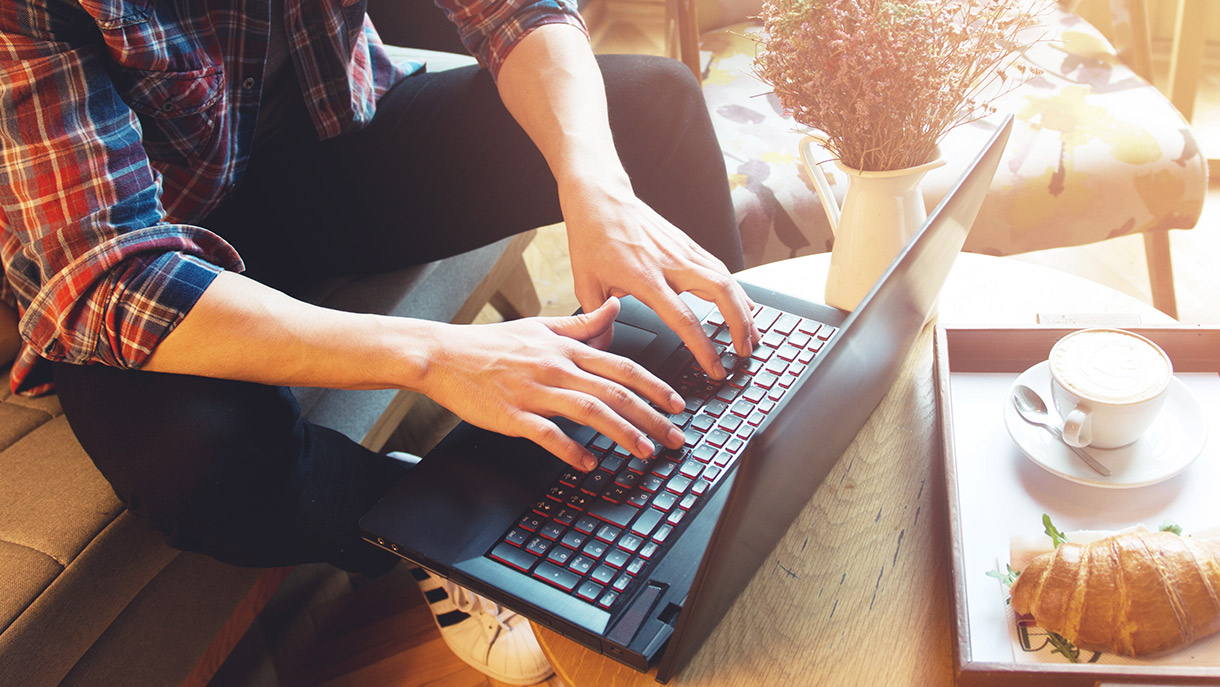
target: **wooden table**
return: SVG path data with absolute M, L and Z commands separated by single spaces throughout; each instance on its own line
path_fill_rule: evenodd
M 949 554 L 947 550 L 947 517 L 932 375 L 931 326 L 920 336 L 893 388 L 694 659 L 670 684 L 706 687 L 764 685 L 949 685 L 953 683 Z M 1167 323 L 1172 319 L 1138 300 L 1084 279 L 1016 260 L 964 254 L 957 261 L 940 299 L 940 324 L 1034 324 L 1040 314 L 1092 325 L 1099 314 L 1122 314 L 1122 325 Z M 655 672 L 640 674 L 539 626 L 535 631 L 557 674 L 568 687 L 654 686 Z M 741 273 L 743 280 L 820 301 L 829 255 L 814 255 L 763 266 Z

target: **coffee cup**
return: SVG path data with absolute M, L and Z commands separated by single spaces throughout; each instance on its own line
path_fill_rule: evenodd
M 1122 329 L 1093 328 L 1076 331 L 1060 339 L 1052 348 L 1048 361 L 1050 371 L 1053 402 L 1064 420 L 1063 437 L 1065 442 L 1074 447 L 1119 448 L 1135 442 L 1148 430 L 1164 406 L 1173 372 L 1172 362 L 1161 348 L 1145 337 Z

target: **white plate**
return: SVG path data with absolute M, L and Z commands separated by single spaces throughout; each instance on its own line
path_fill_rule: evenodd
M 1112 472 L 1108 477 L 1095 472 L 1067 447 L 1044 429 L 1024 421 L 1018 413 L 1011 400 L 1011 392 L 1004 402 L 1004 420 L 1008 432 L 1022 452 L 1037 465 L 1062 478 L 1082 484 L 1113 488 L 1130 488 L 1151 485 L 1176 476 L 1188 467 L 1200 454 L 1206 441 L 1207 427 L 1197 400 L 1181 380 L 1173 377 L 1163 410 L 1145 435 L 1131 445 L 1115 449 L 1084 449 Z M 1051 402 L 1051 387 L 1048 365 L 1044 360 L 1019 375 L 1013 386 L 1023 383 L 1037 391 L 1048 405 L 1052 423 L 1061 423 Z

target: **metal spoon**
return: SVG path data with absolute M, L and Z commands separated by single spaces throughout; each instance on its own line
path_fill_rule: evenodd
M 1026 422 L 1044 428 L 1086 462 L 1090 467 L 1103 476 L 1111 476 L 1111 471 L 1082 449 L 1067 444 L 1063 439 L 1060 429 L 1055 425 L 1051 423 L 1046 404 L 1036 391 L 1026 385 L 1018 385 L 1014 388 L 1012 400 L 1019 414 Z

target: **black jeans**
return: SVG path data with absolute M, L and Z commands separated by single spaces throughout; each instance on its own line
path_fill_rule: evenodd
M 248 275 L 291 294 L 322 277 L 391 270 L 448 256 L 562 219 L 554 180 L 534 145 L 504 109 L 487 71 L 471 68 L 410 77 L 386 94 L 371 125 L 357 133 L 317 143 L 302 108 L 286 128 L 257 146 L 242 185 L 202 224 L 230 241 L 246 261 Z M 357 521 L 399 476 L 398 464 L 365 449 L 335 431 L 305 422 L 289 389 L 233 381 L 55 363 L 55 382 L 66 415 L 83 447 L 129 508 L 166 535 L 171 545 L 239 565 L 270 566 L 325 561 L 354 572 L 377 573 L 393 565 L 393 557 L 359 540 Z M 697 83 L 681 63 L 655 58 L 613 56 L 600 58 L 617 147 L 639 197 L 736 270 L 743 265 L 722 157 Z

